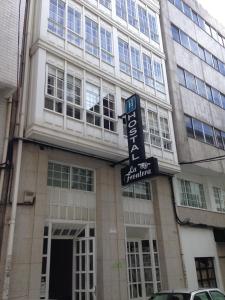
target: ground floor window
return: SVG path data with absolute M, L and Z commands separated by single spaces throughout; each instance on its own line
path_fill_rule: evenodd
M 195 263 L 196 267 L 197 277 L 199 287 L 217 287 L 215 272 L 214 265 L 214 258 L 212 257 L 197 257 L 199 258 L 195 258 Z
M 160 276 L 159 263 L 157 247 L 156 240 L 151 241 L 149 240 L 134 240 L 130 241 L 127 241 L 127 252 L 128 274 L 129 299 L 146 299 L 146 297 L 150 297 L 153 293 L 161 289 Z

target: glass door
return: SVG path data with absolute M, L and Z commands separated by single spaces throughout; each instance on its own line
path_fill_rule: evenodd
M 73 285 L 74 287 L 73 300 L 96 300 L 95 293 L 95 287 L 96 283 L 95 276 L 95 237 L 90 236 L 91 230 L 84 229 L 83 234 L 79 235 L 74 241 L 73 254 Z

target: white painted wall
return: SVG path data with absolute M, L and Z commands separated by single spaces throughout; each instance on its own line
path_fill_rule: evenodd
M 214 264 L 216 276 L 217 284 L 220 289 L 223 289 L 221 274 L 219 267 L 218 257 L 217 255 L 216 244 L 214 240 L 213 231 L 208 229 L 202 229 L 186 227 L 180 227 L 179 229 L 184 263 L 186 271 L 187 277 L 188 288 L 194 289 L 198 288 L 197 276 L 196 272 L 195 263 L 195 257 L 214 257 Z

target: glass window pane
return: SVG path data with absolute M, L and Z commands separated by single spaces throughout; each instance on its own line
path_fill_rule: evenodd
M 192 122 L 192 118 L 188 116 L 185 116 L 186 127 L 187 133 L 188 136 L 193 138 L 194 136 L 194 132 Z
M 202 122 L 199 121 L 195 119 L 191 120 L 193 121 L 193 126 L 196 139 L 201 140 L 199 141 L 204 141 L 204 137 L 202 125 Z

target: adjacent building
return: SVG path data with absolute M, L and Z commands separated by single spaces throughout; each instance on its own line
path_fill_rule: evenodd
M 225 218 L 224 214 L 225 210 L 224 194 L 225 188 L 225 164 L 224 160 L 225 140 L 225 119 L 225 31 L 195 0 L 170 0 L 161 2 L 161 18 L 165 49 L 167 57 L 167 73 L 169 80 L 169 88 L 171 101 L 173 108 L 173 117 L 179 162 L 181 166 L 181 172 L 174 177 L 174 186 L 176 203 L 177 219 L 180 224 L 179 229 L 186 283 L 187 287 L 193 288 L 209 286 L 216 286 L 224 290 L 225 284 L 224 256 L 225 252 Z
M 2 263 L 8 257 L 4 281 L 4 299 L 102 299 L 146 299 L 155 291 L 168 288 L 184 287 L 182 256 L 176 222 L 174 216 L 170 176 L 179 171 L 172 119 L 172 107 L 170 103 L 165 65 L 165 54 L 163 48 L 159 19 L 160 3 L 156 0 L 147 1 L 119 0 L 114 1 L 92 0 L 81 1 L 67 0 L 30 0 L 25 38 L 26 52 L 23 91 L 20 102 L 22 120 L 17 141 L 22 154 L 21 165 L 15 161 L 17 168 L 14 174 L 12 191 L 13 207 L 16 217 L 12 256 L 6 254 L 6 247 L 2 251 Z M 128 157 L 126 130 L 126 125 L 120 117 L 124 112 L 124 100 L 135 93 L 140 96 L 145 140 L 146 156 L 158 158 L 160 171 L 163 175 L 122 188 L 120 176 L 121 161 Z M 7 206 L 7 220 L 10 220 L 11 206 Z M 16 185 L 18 181 L 20 177 L 18 195 Z M 5 226 L 5 238 L 9 231 Z

